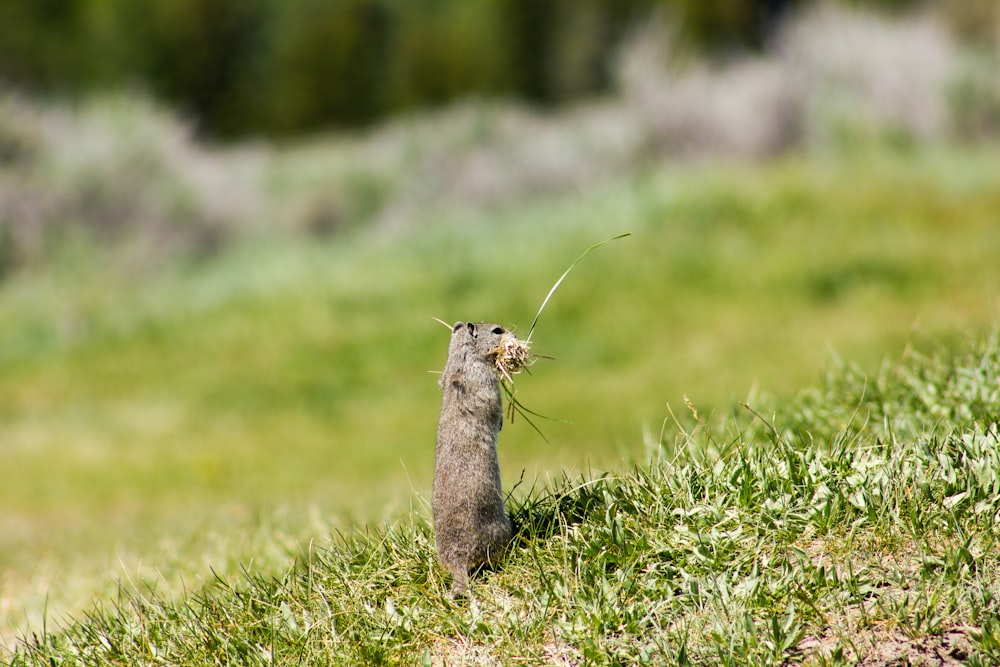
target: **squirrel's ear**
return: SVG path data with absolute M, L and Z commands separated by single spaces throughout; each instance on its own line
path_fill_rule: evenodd
M 463 323 L 463 322 L 459 321 L 454 324 L 452 328 L 453 332 L 453 333 L 458 331 L 458 329 L 462 327 Z
M 470 322 L 469 322 L 465 325 L 468 327 L 469 333 L 473 336 L 475 336 L 476 332 L 476 327 L 474 323 Z

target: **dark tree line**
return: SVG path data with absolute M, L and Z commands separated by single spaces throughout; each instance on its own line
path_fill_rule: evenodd
M 719 56 L 761 48 L 784 12 L 811 0 L 0 0 L 0 86 L 31 93 L 73 94 L 125 84 L 146 91 L 189 114 L 210 136 L 229 137 L 251 134 L 286 136 L 322 127 L 363 125 L 398 111 L 441 103 L 463 95 L 513 96 L 545 106 L 606 90 L 610 82 L 614 51 L 629 29 L 658 10 L 673 19 L 690 47 Z M 865 4 L 906 5 L 911 0 L 874 0 Z

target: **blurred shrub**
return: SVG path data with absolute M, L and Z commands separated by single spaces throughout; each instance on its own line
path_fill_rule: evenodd
M 78 108 L 39 106 L 10 95 L 0 97 L 0 273 L 54 258 L 81 244 L 98 246 L 115 252 L 101 255 L 116 258 L 125 266 L 150 267 L 182 257 L 197 257 L 216 252 L 240 220 L 246 220 L 257 203 L 253 181 L 246 172 L 255 168 L 252 160 L 225 161 L 220 155 L 208 156 L 193 144 L 187 127 L 145 101 L 129 96 L 99 97 Z
M 921 141 L 941 138 L 947 134 L 949 121 L 945 93 L 958 57 L 956 45 L 943 25 L 928 15 L 887 16 L 833 5 L 821 5 L 803 13 L 785 28 L 779 41 L 778 55 L 791 77 L 795 78 L 805 105 L 803 122 L 806 140 L 814 145 L 849 144 L 858 140 L 879 137 Z
M 635 34 L 622 51 L 618 74 L 626 103 L 634 109 L 653 146 L 668 153 L 722 154 L 755 157 L 770 155 L 795 146 L 843 148 L 876 140 L 898 145 L 946 139 L 957 129 L 964 136 L 994 132 L 1000 86 L 995 63 L 981 54 L 962 68 L 963 52 L 942 22 L 929 14 L 890 16 L 827 3 L 805 9 L 785 22 L 772 39 L 772 45 L 758 56 L 713 63 L 677 56 L 676 35 L 660 21 Z
M 619 64 L 619 79 L 625 103 L 633 109 L 638 123 L 645 131 L 650 150 L 660 155 L 734 155 L 744 157 L 762 157 L 778 153 L 798 143 L 802 121 L 801 92 L 780 62 L 764 58 L 751 58 L 720 65 L 678 57 L 673 35 L 665 23 L 652 23 L 633 37 L 622 52 Z

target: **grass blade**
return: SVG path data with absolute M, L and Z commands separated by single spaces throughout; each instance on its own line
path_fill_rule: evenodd
M 589 247 L 578 257 L 573 262 L 554 284 L 543 301 L 529 329 L 528 335 L 525 340 L 529 343 L 538 320 L 540 316 L 553 294 L 562 282 L 572 270 L 578 262 L 591 252 L 601 246 L 612 241 L 631 236 L 632 232 L 627 232 L 594 244 Z

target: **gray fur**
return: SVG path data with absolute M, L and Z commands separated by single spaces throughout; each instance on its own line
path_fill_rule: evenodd
M 434 530 L 439 558 L 453 576 L 452 597 L 459 597 L 468 594 L 470 570 L 479 566 L 495 564 L 502 556 L 512 537 L 512 525 L 505 511 L 496 449 L 498 434 L 502 424 L 502 405 L 499 373 L 495 363 L 497 348 L 503 339 L 512 335 L 497 324 L 459 322 L 454 325 L 446 365 L 440 381 L 443 397 L 436 442 L 433 493 Z

